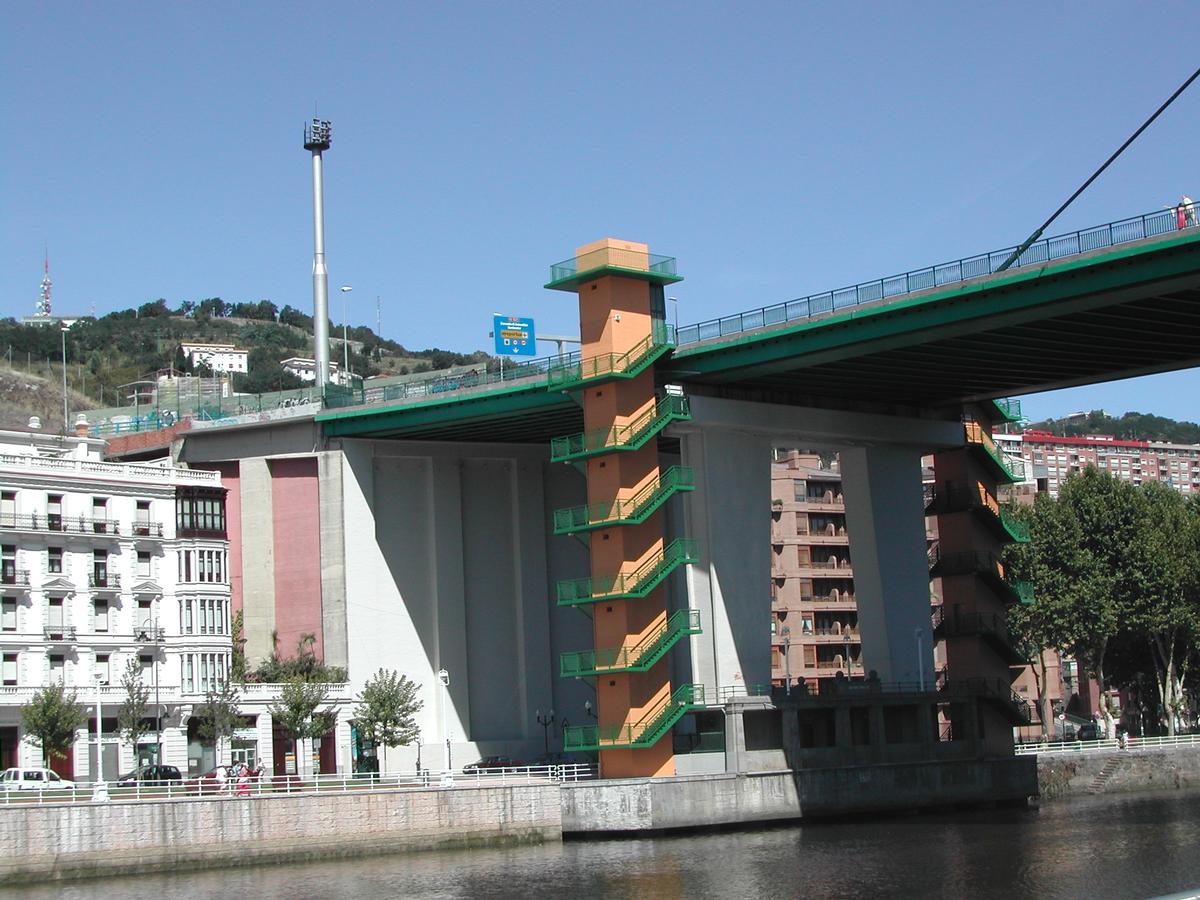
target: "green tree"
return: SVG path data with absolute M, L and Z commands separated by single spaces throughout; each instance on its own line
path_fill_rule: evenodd
M 1126 624 L 1148 642 L 1153 662 L 1161 712 L 1169 734 L 1175 735 L 1177 722 L 1187 706 L 1182 690 L 1190 658 L 1188 649 L 1200 634 L 1200 518 L 1194 513 L 1195 507 L 1173 489 L 1157 482 L 1149 482 L 1139 492 L 1141 520 L 1132 548 L 1130 576 L 1135 587 Z
M 123 740 L 133 747 L 135 754 L 141 739 L 150 731 L 146 726 L 146 718 L 149 707 L 149 688 L 143 683 L 141 667 L 137 659 L 130 659 L 122 675 L 121 684 L 125 694 L 122 704 L 117 713 L 118 730 Z
M 335 713 L 319 710 L 320 705 L 325 703 L 328 695 L 328 685 L 318 682 L 308 682 L 298 679 L 292 679 L 284 684 L 279 701 L 269 708 L 274 722 L 292 736 L 293 750 L 299 768 L 301 764 L 299 750 L 300 742 L 324 736 L 333 728 L 336 720 Z M 298 774 L 306 775 L 311 773 L 304 771 Z
M 283 683 L 294 680 L 325 683 L 342 683 L 348 679 L 345 668 L 326 665 L 318 656 L 315 649 L 316 637 L 311 633 L 301 634 L 293 657 L 280 657 L 278 650 L 278 635 L 272 633 L 273 650 L 269 657 L 248 676 L 249 680 L 261 683 Z
M 52 756 L 64 757 L 74 742 L 75 732 L 86 723 L 86 716 L 79 702 L 75 691 L 66 689 L 60 685 L 51 685 L 35 693 L 22 709 L 22 722 L 27 739 L 32 738 L 40 745 L 44 766 L 50 767 Z
M 202 741 L 212 743 L 220 760 L 221 742 L 230 738 L 242 720 L 238 707 L 240 696 L 236 686 L 231 679 L 215 691 L 207 691 L 205 698 L 205 702 L 192 713 L 199 721 L 198 733 Z
M 232 681 L 239 683 L 245 683 L 247 679 L 247 664 L 245 652 L 246 640 L 244 634 L 244 610 L 238 610 L 233 617 L 231 630 L 232 638 L 232 651 L 230 668 Z
M 355 714 L 358 732 L 378 747 L 391 748 L 408 745 L 420 735 L 415 720 L 415 714 L 423 708 L 423 701 L 417 697 L 420 687 L 405 676 L 380 668 L 376 674 L 365 684 L 357 699 Z

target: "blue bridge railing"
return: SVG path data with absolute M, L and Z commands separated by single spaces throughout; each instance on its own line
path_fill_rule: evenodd
M 794 322 L 853 307 L 896 298 L 913 293 L 994 274 L 1017 247 L 1007 248 L 772 305 L 678 328 L 677 347 L 762 328 Z M 1044 239 L 1033 244 L 1021 255 L 1011 268 L 1038 264 L 1167 233 L 1178 229 L 1176 209 L 1170 208 Z M 1196 227 L 1196 213 L 1190 210 L 1185 221 L 1185 227 Z

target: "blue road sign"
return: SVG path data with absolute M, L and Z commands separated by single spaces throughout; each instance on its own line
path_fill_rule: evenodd
M 533 318 L 495 315 L 493 326 L 496 354 L 504 356 L 525 356 L 532 357 L 536 355 L 536 346 L 534 322 Z

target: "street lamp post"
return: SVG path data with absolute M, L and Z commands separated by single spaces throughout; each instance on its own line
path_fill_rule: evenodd
M 62 324 L 61 329 L 62 353 L 62 379 L 64 428 L 64 435 L 68 432 L 69 424 L 66 361 L 66 335 L 70 326 Z
M 93 801 L 105 801 L 109 799 L 107 785 L 104 779 L 102 756 L 102 687 L 104 683 L 103 673 L 98 669 L 93 673 L 96 684 L 96 780 L 93 786 Z
M 782 636 L 782 640 L 785 676 L 785 695 L 790 696 L 791 679 L 790 676 L 790 626 L 784 626 L 781 632 Z
M 924 677 L 923 652 L 923 632 L 921 627 L 914 628 L 918 669 L 920 690 L 923 692 L 925 688 Z
M 536 721 L 543 727 L 544 733 L 544 751 L 548 756 L 548 728 L 555 720 L 555 713 L 552 707 L 544 718 L 539 708 L 535 713 Z
M 348 356 L 347 330 L 346 309 L 346 295 L 353 290 L 352 286 L 342 286 L 340 289 L 342 293 L 343 301 L 343 349 L 344 353 L 343 368 L 343 378 L 348 379 L 349 375 Z
M 676 340 L 678 340 L 678 297 L 668 297 L 669 301 L 673 304 L 674 318 L 674 326 L 676 334 Z
M 444 741 L 444 762 L 441 783 L 444 787 L 453 785 L 450 736 L 448 726 L 448 710 L 450 699 L 449 691 L 450 677 L 446 669 L 439 669 L 438 678 L 443 687 L 442 721 Z

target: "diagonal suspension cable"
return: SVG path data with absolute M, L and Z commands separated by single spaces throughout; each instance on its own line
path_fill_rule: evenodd
M 1106 168 L 1120 156 L 1133 142 L 1139 136 L 1200 76 L 1199 67 L 1095 172 L 1036 230 L 1015 250 L 996 271 L 1001 272 L 1010 267 L 1044 232 L 1047 227 L 1092 183 L 1104 172 Z

